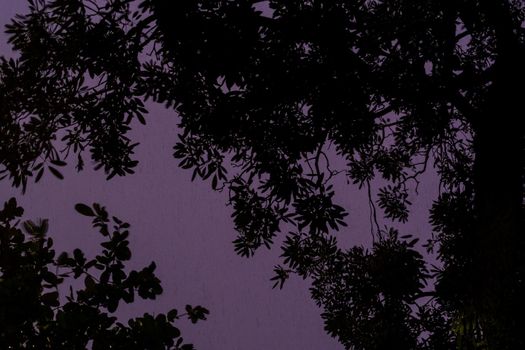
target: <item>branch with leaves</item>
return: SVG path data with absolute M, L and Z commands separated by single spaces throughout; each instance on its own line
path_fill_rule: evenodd
M 75 208 L 81 214 L 93 218 L 92 223 L 105 240 L 101 244 L 102 250 L 94 259 L 88 259 L 82 250 L 77 248 L 71 253 L 63 252 L 56 257 L 52 238 L 47 236 L 48 226 L 47 219 L 36 222 L 28 220 L 21 223 L 23 230 L 18 227 L 24 211 L 13 198 L 6 202 L 0 213 L 0 346 L 5 349 L 18 348 L 61 349 L 114 349 L 189 350 L 194 348 L 191 344 L 185 344 L 180 332 L 175 323 L 186 316 L 192 323 L 206 319 L 209 310 L 199 306 L 186 305 L 184 314 L 179 314 L 176 309 L 156 315 L 146 313 L 142 316 L 130 319 L 125 325 L 114 315 L 121 302 L 133 303 L 137 296 L 142 299 L 154 299 L 163 292 L 159 281 L 155 274 L 155 262 L 140 270 L 127 271 L 125 263 L 131 259 L 132 254 L 128 246 L 129 224 L 109 215 L 105 208 L 96 203 L 91 207 L 78 203 Z M 83 279 L 83 283 L 75 282 Z

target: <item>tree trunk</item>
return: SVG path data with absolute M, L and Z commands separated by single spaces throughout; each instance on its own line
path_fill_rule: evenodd
M 481 117 L 473 124 L 475 133 L 474 146 L 475 153 L 474 178 L 476 223 L 475 227 L 473 264 L 474 274 L 474 305 L 481 319 L 484 334 L 487 338 L 491 349 L 512 349 L 525 348 L 525 336 L 523 322 L 525 307 L 523 280 L 524 261 L 523 198 L 523 184 L 524 134 L 523 105 L 525 96 L 520 85 L 525 83 L 525 55 L 518 45 L 515 50 L 501 49 L 495 64 L 494 78 Z

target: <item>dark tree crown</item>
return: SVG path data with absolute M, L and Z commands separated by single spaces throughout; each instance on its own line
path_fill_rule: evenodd
M 134 120 L 145 123 L 143 99 L 151 99 L 177 111 L 181 134 L 173 150 L 181 168 L 192 170 L 192 177 L 210 181 L 213 189 L 228 191 L 237 237 L 233 245 L 238 254 L 251 257 L 260 246 L 270 247 L 278 232 L 287 230 L 282 247 L 282 265 L 276 266 L 273 280 L 280 288 L 291 273 L 313 279 L 312 296 L 322 308 L 327 331 L 350 349 L 451 349 L 516 349 L 525 345 L 521 330 L 524 261 L 519 253 L 523 245 L 524 119 L 514 114 L 520 107 L 525 55 L 525 7 L 522 1 L 488 0 L 283 1 L 223 0 L 193 1 L 143 0 L 134 11 L 129 0 L 87 1 L 32 0 L 29 14 L 15 18 L 7 29 L 18 58 L 2 61 L 0 66 L 1 170 L 15 185 L 25 187 L 32 176 L 38 181 L 46 169 L 61 178 L 58 168 L 74 156 L 79 170 L 84 166 L 83 153 L 90 152 L 92 160 L 111 177 L 131 173 L 138 162 L 131 158 L 136 144 L 126 136 Z M 333 179 L 340 176 L 370 192 L 374 246 L 340 249 L 335 232 L 346 226 L 347 210 L 334 201 Z M 399 224 L 409 220 L 410 192 L 417 191 L 421 176 L 432 167 L 440 177 L 440 194 L 429 213 L 434 237 L 423 245 L 440 259 L 440 268 L 428 268 L 411 233 L 399 233 Z M 373 179 L 386 184 L 372 190 Z M 336 157 L 347 165 L 335 169 Z M 389 223 L 383 227 L 379 215 Z

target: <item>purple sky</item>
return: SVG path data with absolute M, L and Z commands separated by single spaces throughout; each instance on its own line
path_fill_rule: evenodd
M 203 305 L 212 313 L 207 321 L 194 325 L 184 321 L 179 323 L 186 341 L 193 342 L 198 350 L 257 350 L 278 349 L 297 350 L 344 349 L 324 332 L 320 312 L 308 295 L 308 283 L 297 278 L 290 280 L 283 290 L 272 290 L 269 279 L 280 252 L 277 245 L 271 252 L 262 248 L 254 258 L 248 259 L 237 257 L 230 242 L 236 237 L 230 217 L 231 209 L 225 206 L 225 195 L 211 191 L 208 183 L 190 181 L 191 172 L 177 168 L 177 163 L 172 156 L 172 147 L 177 139 L 176 114 L 156 105 L 150 105 L 148 125 L 134 129 L 130 135 L 141 144 L 136 151 L 140 163 L 134 175 L 106 181 L 103 174 L 91 170 L 87 161 L 85 172 L 76 173 L 70 168 L 64 172 L 66 179 L 61 181 L 46 173 L 39 184 L 29 186 L 27 193 L 23 196 L 5 181 L 0 183 L 0 198 L 2 202 L 14 194 L 26 211 L 26 218 L 50 218 L 50 235 L 55 239 L 56 251 L 71 250 L 77 246 L 91 253 L 99 241 L 99 235 L 91 228 L 89 219 L 76 214 L 73 209 L 74 204 L 98 202 L 106 206 L 110 212 L 131 224 L 132 266 L 141 267 L 153 260 L 157 262 L 157 272 L 163 283 L 164 293 L 158 300 L 122 307 L 122 315 L 127 317 L 149 312 L 165 312 L 173 306 L 183 310 L 184 304 Z M 345 180 L 340 178 L 338 196 L 343 205 L 350 210 L 349 229 L 340 233 L 343 242 L 347 244 L 365 242 L 369 239 L 368 208 L 365 195 L 345 186 Z M 423 198 L 415 203 L 411 224 L 406 229 L 417 235 L 427 235 L 426 210 L 437 189 L 437 182 L 433 179 L 420 189 Z M 17 12 L 23 12 L 27 2 L 19 0 L 1 0 L 0 24 L 4 24 Z M 4 34 L 0 43 L 0 53 L 7 53 Z

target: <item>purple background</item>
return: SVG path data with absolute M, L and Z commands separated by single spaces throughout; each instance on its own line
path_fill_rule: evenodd
M 284 349 L 293 350 L 344 349 L 337 341 L 325 334 L 319 310 L 309 296 L 308 282 L 293 277 L 283 290 L 272 290 L 269 278 L 281 252 L 277 244 L 271 252 L 263 248 L 252 259 L 237 257 L 231 243 L 235 236 L 225 195 L 211 190 L 208 183 L 190 181 L 190 172 L 177 168 L 177 163 L 172 156 L 172 147 L 177 139 L 176 114 L 157 105 L 149 104 L 150 113 L 147 127 L 136 127 L 130 135 L 139 143 L 136 158 L 141 161 L 134 175 L 106 181 L 102 173 L 92 171 L 87 161 L 87 170 L 77 174 L 70 166 L 64 172 L 66 179 L 61 181 L 47 173 L 38 185 L 30 184 L 27 193 L 22 196 L 20 191 L 11 189 L 7 181 L 0 182 L 0 198 L 2 202 L 14 195 L 26 210 L 26 218 L 50 218 L 50 235 L 54 238 L 57 251 L 68 250 L 79 247 L 87 252 L 94 252 L 100 237 L 91 227 L 89 219 L 76 214 L 73 209 L 74 203 L 101 203 L 112 213 L 131 224 L 131 246 L 133 254 L 130 266 L 139 268 L 153 260 L 157 262 L 159 278 L 163 281 L 164 293 L 158 300 L 124 305 L 118 313 L 124 317 L 130 317 L 147 312 L 165 312 L 173 306 L 182 311 L 185 304 L 203 305 L 212 312 L 207 321 L 194 325 L 184 321 L 178 322 L 184 337 L 200 350 L 251 350 Z M 368 243 L 370 234 L 368 202 L 365 194 L 347 186 L 341 177 L 337 182 L 339 201 L 351 212 L 348 218 L 349 228 L 339 234 L 343 245 Z M 432 176 L 420 189 L 421 197 L 414 204 L 410 225 L 406 225 L 403 232 L 427 237 L 429 230 L 426 220 L 428 207 L 437 190 L 437 180 Z M 25 11 L 27 2 L 18 0 L 0 0 L 0 24 L 5 24 L 16 13 Z M 9 54 L 5 34 L 1 35 L 0 50 L 2 54 Z

